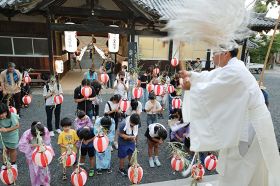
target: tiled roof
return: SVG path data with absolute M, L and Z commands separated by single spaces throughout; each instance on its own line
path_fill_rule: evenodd
M 6 8 L 10 9 L 19 10 L 23 13 L 25 13 L 34 8 L 39 3 L 43 1 L 41 0 L 0 0 L 0 7 L 2 8 Z

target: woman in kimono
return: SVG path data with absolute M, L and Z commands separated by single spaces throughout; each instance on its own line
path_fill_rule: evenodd
M 29 167 L 30 177 L 32 186 L 50 186 L 50 173 L 48 168 L 46 168 L 40 167 L 34 164 L 32 160 L 32 153 L 34 150 L 38 145 L 38 139 L 36 138 L 37 134 L 36 133 L 36 129 L 40 132 L 40 136 L 42 136 L 43 142 L 46 145 L 51 145 L 51 140 L 50 135 L 48 130 L 42 123 L 38 121 L 34 121 L 31 125 L 31 129 L 25 131 L 20 139 L 19 144 L 19 150 L 25 154 L 26 160 Z
M 111 164 L 111 156 L 112 146 L 114 141 L 115 133 L 115 123 L 113 119 L 108 116 L 103 116 L 105 117 L 99 118 L 97 119 L 94 126 L 94 132 L 96 137 L 99 133 L 105 133 L 109 139 L 109 144 L 105 152 L 101 153 L 96 152 L 96 165 L 97 173 L 98 175 L 102 174 L 102 170 L 107 170 L 108 175 L 109 174 L 112 173 Z

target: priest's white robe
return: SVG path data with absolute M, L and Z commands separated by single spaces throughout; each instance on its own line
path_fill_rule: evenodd
M 191 83 L 190 98 L 189 102 L 183 102 L 183 113 L 190 107 L 190 126 L 191 150 L 196 152 L 207 151 L 219 151 L 219 160 L 217 170 L 219 174 L 217 186 L 280 186 L 280 159 L 273 125 L 270 113 L 267 108 L 261 91 L 255 79 L 245 66 L 244 63 L 236 58 L 232 58 L 226 66 L 207 72 L 197 73 L 193 72 L 190 78 Z

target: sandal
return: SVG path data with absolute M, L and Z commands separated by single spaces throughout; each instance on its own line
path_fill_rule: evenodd
M 89 172 L 89 177 L 93 177 L 94 175 L 94 169 L 91 169 Z

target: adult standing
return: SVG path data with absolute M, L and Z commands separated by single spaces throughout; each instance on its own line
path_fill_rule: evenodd
M 114 79 L 114 70 L 115 64 L 111 57 L 109 56 L 108 55 L 108 59 L 105 60 L 105 62 L 104 66 L 106 70 L 106 72 L 108 75 L 109 76 L 108 87 L 111 88 L 113 87 Z
M 84 74 L 84 79 L 86 79 L 90 81 L 90 83 L 94 83 L 92 82 L 98 79 L 97 72 L 95 72 L 94 65 L 92 64 L 90 69 L 86 72 Z
M 8 63 L 8 68 L 5 70 L 1 72 L 0 77 L 1 85 L 3 93 L 4 99 L 6 101 L 10 98 L 12 98 L 14 103 L 9 103 L 12 105 L 14 105 L 17 110 L 17 112 L 20 116 L 21 100 L 20 101 L 21 96 L 21 90 L 22 74 L 16 69 L 15 68 L 15 64 L 11 62 Z
M 127 95 L 129 88 L 128 80 L 125 77 L 125 73 L 122 71 L 120 71 L 118 75 L 119 75 L 119 78 L 115 80 L 114 85 L 113 87 L 115 91 L 114 90 L 114 94 L 118 94 L 121 95 L 122 98 L 127 99 Z
M 143 90 L 143 96 L 141 97 L 141 101 L 142 105 L 146 105 L 145 104 L 148 100 L 148 96 L 149 94 L 146 87 L 147 87 L 148 82 L 149 84 L 149 78 L 150 72 L 149 70 L 145 70 L 147 71 L 139 77 L 139 79 L 141 83 L 141 85 L 140 85 Z M 151 78 L 150 79 L 151 81 Z
M 61 108 L 61 104 L 56 104 L 54 101 L 54 97 L 58 95 L 63 95 L 63 92 L 62 87 L 58 80 L 58 76 L 54 77 L 55 76 L 51 76 L 49 81 L 43 88 L 43 95 L 45 99 L 45 109 L 47 117 L 47 127 L 50 133 L 50 136 L 54 136 L 53 126 L 52 125 L 52 120 L 53 114 L 54 112 L 55 120 L 55 131 L 59 134 L 61 133 L 60 126 L 59 128 L 60 122 Z

